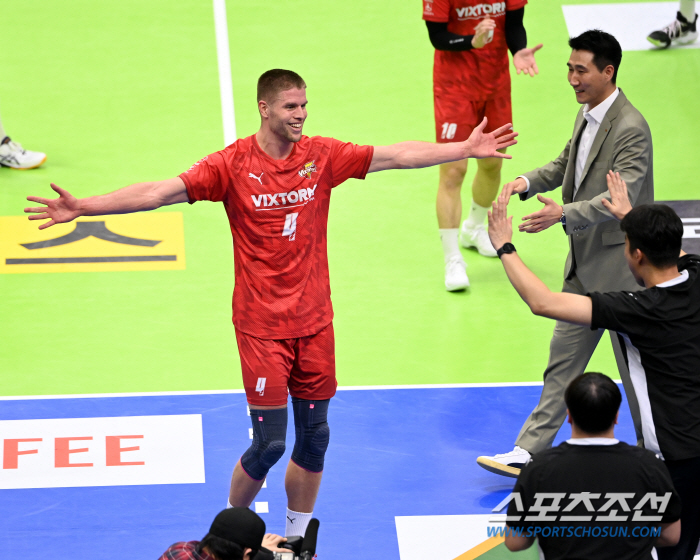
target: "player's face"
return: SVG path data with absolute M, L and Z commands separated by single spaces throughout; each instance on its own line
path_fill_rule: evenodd
M 276 134 L 291 142 L 297 142 L 301 139 L 303 124 L 307 116 L 307 111 L 306 109 L 307 101 L 305 89 L 294 89 L 282 91 L 274 101 L 269 105 L 269 126 L 271 131 Z
M 567 64 L 568 68 L 568 81 L 573 88 L 576 95 L 577 102 L 581 104 L 588 104 L 590 109 L 596 106 L 607 98 L 610 93 L 611 81 L 614 70 L 610 64 L 601 72 L 593 62 L 594 55 L 591 51 L 573 50 L 570 58 Z

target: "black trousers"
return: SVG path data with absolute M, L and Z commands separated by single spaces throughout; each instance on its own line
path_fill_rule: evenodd
M 679 543 L 675 546 L 659 548 L 657 550 L 659 560 L 692 560 L 694 556 L 700 540 L 700 457 L 677 461 L 665 461 L 675 488 L 682 502 L 681 523 L 681 535 Z

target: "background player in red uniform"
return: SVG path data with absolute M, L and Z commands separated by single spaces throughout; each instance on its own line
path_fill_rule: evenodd
M 507 50 L 511 51 L 516 72 L 533 76 L 539 72 L 533 55 L 542 45 L 527 49 L 527 36 L 523 23 L 525 0 L 423 0 L 423 18 L 426 22 L 431 43 L 435 48 L 433 79 L 434 85 L 434 105 L 437 143 L 464 142 L 484 117 L 488 117 L 488 130 L 494 130 L 512 120 L 510 79 Z M 469 287 L 466 266 L 458 245 L 476 248 L 483 256 L 496 257 L 483 222 L 499 188 L 502 158 L 480 159 L 472 187 L 472 200 L 468 216 L 460 228 L 462 213 L 461 189 L 467 169 L 467 161 L 463 160 L 441 164 L 436 208 L 445 261 L 445 287 L 449 292 Z
M 285 452 L 288 392 L 292 395 L 296 440 L 285 478 L 288 503 L 286 536 L 304 534 L 317 497 L 329 435 L 327 419 L 328 404 L 336 389 L 334 344 L 326 243 L 329 202 L 332 188 L 352 177 L 363 179 L 367 173 L 388 169 L 425 167 L 472 157 L 508 157 L 496 151 L 516 143 L 510 123 L 485 135 L 486 119 L 464 142 L 445 145 L 422 142 L 405 142 L 387 146 L 357 146 L 330 138 L 302 136 L 302 128 L 307 116 L 306 84 L 294 71 L 270 70 L 258 80 L 258 107 L 261 117 L 260 131 L 198 161 L 188 171 L 170 180 L 134 184 L 104 195 L 78 199 L 52 183 L 59 199 L 27 198 L 45 206 L 26 208 L 30 220 L 49 219 L 39 229 L 85 216 L 147 211 L 169 204 L 207 200 L 224 202 L 234 242 L 235 279 L 233 317 L 254 434 L 252 444 L 234 467 L 228 505 L 249 507 L 262 485 L 269 470 Z

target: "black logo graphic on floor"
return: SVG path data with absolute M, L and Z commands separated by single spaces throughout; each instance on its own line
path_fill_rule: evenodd
M 693 254 L 700 254 L 700 200 L 687 200 L 683 201 L 656 201 L 657 204 L 664 204 L 670 206 L 679 216 L 683 222 L 684 230 L 682 244 L 682 248 L 685 252 Z
M 104 221 L 95 221 L 93 222 L 77 222 L 74 230 L 68 234 L 55 238 L 38 242 L 20 244 L 28 250 L 44 249 L 74 243 L 92 236 L 102 240 L 129 246 L 154 247 L 159 244 L 161 240 L 140 239 L 121 235 L 111 231 L 107 228 Z M 138 255 L 134 256 L 73 257 L 37 258 L 6 258 L 6 265 L 35 264 L 99 263 L 130 262 L 165 261 L 177 261 L 177 255 Z

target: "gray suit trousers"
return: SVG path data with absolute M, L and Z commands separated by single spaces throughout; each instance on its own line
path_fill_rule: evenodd
M 549 363 L 544 373 L 544 385 L 539 403 L 525 422 L 516 441 L 516 445 L 532 453 L 536 453 L 550 447 L 566 417 L 566 405 L 564 401 L 564 393 L 570 381 L 584 372 L 604 331 L 557 321 L 550 345 Z M 640 415 L 637 400 L 617 334 L 610 331 L 611 339 L 619 372 L 627 397 L 635 427 L 638 445 L 642 444 Z M 565 280 L 562 292 L 586 295 L 586 292 L 575 274 L 569 279 Z M 613 372 L 600 372 L 609 375 Z

